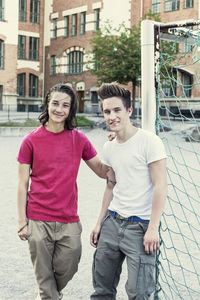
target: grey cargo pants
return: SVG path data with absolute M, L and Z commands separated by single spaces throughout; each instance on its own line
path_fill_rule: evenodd
M 129 300 L 145 300 L 150 298 L 155 289 L 155 253 L 152 255 L 147 255 L 144 251 L 143 238 L 148 226 L 148 222 L 140 222 L 136 221 L 132 222 L 115 219 L 112 216 L 108 215 L 103 222 L 97 249 L 95 251 L 93 263 L 93 284 L 95 291 L 91 296 L 91 300 L 115 300 L 117 291 L 116 289 L 119 281 L 123 262 L 126 257 L 128 278 L 126 284 L 126 290 Z

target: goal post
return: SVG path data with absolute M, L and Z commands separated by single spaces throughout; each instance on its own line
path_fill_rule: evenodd
M 185 22 L 161 23 L 150 20 L 143 20 L 141 27 L 141 80 L 142 102 L 142 128 L 159 134 L 165 145 L 167 153 L 168 194 L 166 206 L 162 217 L 160 226 L 161 244 L 156 265 L 157 277 L 157 288 L 154 299 L 178 300 L 181 299 L 200 300 L 200 259 L 199 255 L 200 247 L 200 130 L 200 20 L 192 20 Z

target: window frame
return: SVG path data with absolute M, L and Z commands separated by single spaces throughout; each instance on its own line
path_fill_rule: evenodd
M 1 3 L 0 8 L 0 21 L 4 21 L 5 20 L 4 16 L 5 10 L 5 5 L 4 0 L 0 0 L 0 5 Z
M 194 1 L 192 0 L 184 0 L 184 7 L 185 9 L 189 8 L 193 8 L 194 6 Z M 189 2 L 189 6 L 188 4 Z
M 22 22 L 26 22 L 27 12 L 27 4 L 26 0 L 19 0 L 19 21 Z M 24 4 L 22 8 L 22 3 Z
M 169 12 L 176 11 L 180 9 L 180 0 L 165 0 L 165 12 Z
M 51 55 L 51 59 L 50 62 L 51 60 L 50 70 L 50 74 L 51 76 L 55 76 L 56 74 L 56 56 L 55 55 Z
M 30 22 L 35 24 L 39 24 L 40 22 L 40 0 L 31 0 L 30 3 Z
M 26 36 L 22 35 L 18 35 L 18 59 L 26 59 Z
M 96 9 L 94 9 L 94 31 L 97 32 L 95 31 L 99 30 L 100 26 L 100 9 L 98 8 Z
M 29 37 L 29 60 L 38 61 L 39 59 L 39 38 L 35 37 Z
M 86 12 L 84 11 L 85 12 L 81 12 L 80 19 L 80 34 L 83 35 L 86 33 Z
M 69 16 L 65 16 L 64 19 L 64 36 L 65 38 L 69 37 Z
M 76 51 L 71 51 L 67 56 L 67 75 L 82 74 L 83 72 L 83 56 L 84 56 L 82 51 L 80 51 L 74 50 Z
M 21 74 L 17 74 L 17 92 L 19 96 L 24 97 L 25 97 L 26 93 L 26 73 L 19 73 Z
M 4 50 L 5 45 L 4 40 L 0 39 L 0 70 L 3 70 L 4 68 L 4 56 L 5 48 Z
M 38 97 L 38 76 L 35 75 L 31 73 L 29 75 L 29 97 L 34 97 L 34 98 Z M 35 83 L 35 87 L 33 86 Z
M 152 13 L 160 13 L 161 9 L 161 0 L 152 0 Z
M 75 36 L 77 36 L 77 14 L 73 14 L 72 17 L 72 34 L 73 38 Z
M 57 18 L 53 18 L 52 20 L 53 22 L 52 37 L 52 39 L 57 39 L 57 21 L 58 19 Z

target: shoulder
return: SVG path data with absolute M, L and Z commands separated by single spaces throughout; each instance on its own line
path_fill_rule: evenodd
M 150 131 L 143 129 L 139 129 L 139 134 L 141 138 L 145 140 L 145 141 L 149 143 L 153 143 L 157 141 L 157 142 L 161 142 L 162 144 L 162 142 L 161 138 L 154 133 Z

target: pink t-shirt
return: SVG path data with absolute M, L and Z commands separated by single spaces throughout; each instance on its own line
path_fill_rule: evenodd
M 34 130 L 24 138 L 20 148 L 19 153 L 17 158 L 18 162 L 31 165 L 31 182 L 28 194 L 27 215 L 28 219 L 44 221 L 55 221 L 67 223 L 78 222 L 79 218 L 77 214 L 77 185 L 76 181 L 81 158 L 86 161 L 94 157 L 97 153 L 96 151 L 88 139 L 83 133 L 76 130 L 65 130 L 59 133 L 55 133 L 47 131 L 44 126 L 41 126 Z

